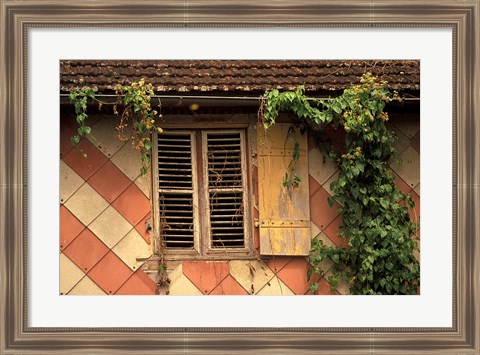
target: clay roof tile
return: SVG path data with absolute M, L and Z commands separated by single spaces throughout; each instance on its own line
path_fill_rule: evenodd
M 415 60 L 220 60 L 175 60 L 165 61 L 145 60 L 62 60 L 60 68 L 61 92 L 67 92 L 80 86 L 95 85 L 100 93 L 109 93 L 117 83 L 128 84 L 144 78 L 155 86 L 158 91 L 200 92 L 227 91 L 264 91 L 272 88 L 293 89 L 301 85 L 305 85 L 306 90 L 316 91 L 323 90 L 341 90 L 357 82 L 364 73 L 369 71 L 387 81 L 390 88 L 400 90 L 418 90 L 420 86 L 420 62 Z

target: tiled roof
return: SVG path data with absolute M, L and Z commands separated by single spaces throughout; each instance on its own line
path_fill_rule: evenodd
M 307 91 L 332 91 L 341 90 L 357 82 L 362 74 L 369 71 L 387 81 L 390 88 L 398 90 L 420 90 L 420 62 L 416 60 L 261 60 L 177 60 L 163 61 L 141 60 L 62 60 L 60 68 L 61 93 L 87 85 L 102 93 L 110 92 L 117 83 L 126 84 L 145 78 L 147 82 L 153 83 L 157 92 L 189 92 L 193 93 L 204 92 L 262 92 L 268 89 L 292 90 L 303 84 Z

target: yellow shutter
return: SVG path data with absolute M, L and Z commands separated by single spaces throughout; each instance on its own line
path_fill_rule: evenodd
M 310 221 L 308 181 L 307 138 L 296 131 L 294 137 L 299 144 L 300 152 L 299 158 L 294 167 L 294 171 L 301 179 L 299 187 L 288 189 L 282 185 L 291 159 L 295 143 L 287 138 L 288 130 L 291 124 L 277 123 L 265 131 L 262 124 L 257 126 L 258 156 L 259 219 L 260 237 L 260 254 L 265 255 L 307 255 L 311 246 L 310 231 Z

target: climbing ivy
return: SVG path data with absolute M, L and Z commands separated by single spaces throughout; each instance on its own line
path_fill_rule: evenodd
M 71 91 L 69 95 L 70 101 L 74 104 L 76 116 L 76 120 L 78 124 L 77 134 L 71 137 L 72 144 L 77 145 L 82 137 L 88 136 L 92 139 L 94 139 L 91 134 L 91 127 L 87 125 L 86 120 L 88 118 L 87 111 L 87 107 L 88 101 L 98 103 L 99 109 L 104 105 L 112 105 L 114 114 L 116 115 L 118 124 L 116 128 L 119 134 L 119 138 L 124 141 L 131 139 L 133 148 L 139 150 L 141 154 L 142 166 L 140 171 L 142 175 L 146 175 L 150 162 L 150 158 L 152 146 L 151 138 L 152 132 L 157 132 L 161 133 L 162 129 L 156 125 L 157 119 L 162 117 L 151 105 L 151 100 L 154 94 L 152 83 L 146 83 L 143 78 L 138 82 L 134 82 L 129 85 L 123 85 L 119 84 L 115 86 L 115 92 L 118 98 L 113 102 L 105 102 L 96 98 L 94 90 L 87 86 L 80 89 Z M 124 136 L 124 130 L 128 127 L 129 121 L 132 128 L 131 132 L 129 136 Z
M 360 83 L 345 90 L 342 95 L 326 100 L 307 98 L 302 87 L 295 91 L 281 92 L 272 90 L 265 93 L 259 113 L 266 129 L 273 125 L 280 112 L 292 112 L 296 118 L 295 122 L 303 132 L 312 135 L 320 149 L 324 150 L 339 169 L 338 178 L 331 185 L 333 195 L 327 199 L 331 207 L 337 202 L 343 219 L 340 229 L 340 235 L 345 241 L 345 246 L 327 246 L 319 239 L 313 239 L 308 259 L 315 274 L 325 275 L 319 264 L 328 257 L 333 261 L 333 274 L 328 278 L 333 288 L 341 279 L 348 283 L 351 294 L 416 294 L 419 287 L 419 264 L 413 254 L 419 247 L 415 234 L 419 226 L 409 218 L 409 210 L 415 207 L 410 195 L 402 193 L 396 186 L 395 179 L 388 163 L 397 157 L 393 146 L 396 136 L 387 129 L 388 114 L 384 110 L 386 102 L 399 99 L 398 94 L 387 89 L 386 83 L 367 73 L 361 78 Z M 343 129 L 345 137 L 343 147 L 336 147 L 330 143 L 325 133 L 326 126 L 331 126 L 339 132 Z M 315 293 L 318 288 L 317 282 L 311 282 L 311 291 Z M 312 271 L 306 276 L 311 279 Z

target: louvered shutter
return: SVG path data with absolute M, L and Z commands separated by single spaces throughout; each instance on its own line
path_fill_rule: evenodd
M 302 180 L 299 187 L 287 189 L 283 184 L 286 171 L 291 160 L 294 147 L 294 142 L 288 139 L 287 136 L 290 124 L 276 123 L 265 132 L 262 124 L 257 126 L 258 158 L 259 217 L 260 239 L 260 255 L 307 255 L 311 245 L 310 232 L 310 221 L 308 181 L 307 138 L 296 131 L 294 136 L 299 145 L 299 158 L 294 167 L 294 171 Z
M 244 142 L 244 135 L 242 131 L 208 131 L 203 133 L 204 151 L 207 166 L 205 170 L 206 189 L 208 192 L 210 248 L 245 248 L 244 215 L 244 179 L 243 175 L 245 160 L 243 152 Z
M 195 243 L 196 220 L 195 199 L 197 198 L 196 185 L 196 177 L 195 160 L 192 158 L 194 149 L 193 133 L 189 132 L 179 132 L 177 133 L 169 133 L 159 134 L 157 143 L 158 151 L 157 155 L 158 159 L 158 180 L 160 224 L 160 232 L 163 238 L 162 242 L 167 249 L 173 248 L 194 249 Z

